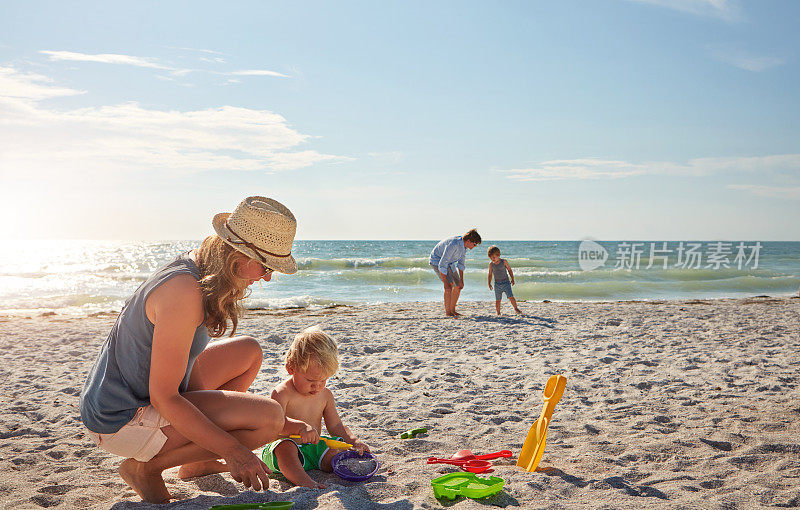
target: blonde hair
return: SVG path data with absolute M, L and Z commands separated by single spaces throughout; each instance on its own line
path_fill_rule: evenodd
M 205 323 L 211 337 L 217 338 L 224 335 L 228 327 L 228 321 L 232 322 L 232 329 L 229 336 L 234 336 L 238 323 L 238 319 L 242 312 L 241 300 L 247 296 L 247 281 L 237 276 L 236 271 L 237 262 L 244 256 L 226 243 L 218 235 L 211 235 L 206 238 L 196 252 L 197 263 L 201 278 L 199 282 L 202 290 L 204 309 L 207 315 Z
M 318 326 L 313 326 L 296 335 L 286 355 L 285 360 L 287 368 L 306 371 L 312 361 L 318 363 L 329 377 L 336 373 L 339 366 L 337 353 L 338 349 L 336 342 Z

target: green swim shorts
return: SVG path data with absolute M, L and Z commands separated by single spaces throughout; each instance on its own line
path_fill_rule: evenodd
M 322 439 L 316 444 L 309 443 L 297 444 L 293 439 L 283 438 L 267 444 L 262 452 L 262 459 L 272 472 L 280 472 L 274 450 L 282 441 L 290 441 L 296 445 L 298 449 L 298 455 L 304 470 L 309 471 L 315 469 L 321 469 L 321 463 L 322 459 L 329 449 L 326 443 Z M 322 438 L 332 439 L 341 441 L 342 437 L 319 436 Z

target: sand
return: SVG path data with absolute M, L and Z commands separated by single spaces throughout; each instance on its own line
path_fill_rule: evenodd
M 294 333 L 318 323 L 339 341 L 341 370 L 329 383 L 345 422 L 370 445 L 382 464 L 379 472 L 367 482 L 348 482 L 315 470 L 310 476 L 328 486 L 325 491 L 294 487 L 278 475 L 272 478 L 269 492 L 245 491 L 225 473 L 181 482 L 173 469 L 164 473 L 168 488 L 179 500 L 166 507 L 142 503 L 115 473 L 120 459 L 92 445 L 78 420 L 78 394 L 88 370 L 115 317 L 71 319 L 55 315 L 28 318 L 0 317 L 0 406 L 0 508 L 207 508 L 214 504 L 280 500 L 294 500 L 297 508 L 484 508 L 488 505 L 527 508 L 745 508 L 800 505 L 800 336 L 800 298 L 742 300 L 590 303 L 520 303 L 525 316 L 494 316 L 494 303 L 462 303 L 460 319 L 444 318 L 437 303 L 391 304 L 315 311 L 251 312 L 240 324 L 240 332 L 260 339 L 266 358 L 252 391 L 264 394 L 285 375 L 280 361 Z M 528 429 L 541 411 L 541 392 L 549 374 L 562 373 L 569 379 L 549 430 L 547 448 L 537 473 L 523 472 L 510 458 L 496 461 L 494 475 L 507 480 L 504 491 L 483 501 L 436 501 L 429 480 L 457 468 L 425 463 L 428 456 L 449 456 L 464 447 L 481 454 L 507 448 L 518 454 Z M 396 439 L 398 432 L 425 425 L 430 432 L 414 439 Z

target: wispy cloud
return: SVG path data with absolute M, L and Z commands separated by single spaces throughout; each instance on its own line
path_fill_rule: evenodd
M 11 67 L 0 67 L 0 152 L 3 156 L 3 167 L 25 175 L 69 174 L 69 172 L 149 172 L 190 173 L 204 171 L 247 171 L 260 170 L 270 172 L 293 170 L 322 162 L 344 161 L 351 158 L 316 152 L 302 147 L 311 137 L 290 127 L 284 117 L 274 112 L 229 106 L 189 111 L 149 109 L 133 103 L 75 109 L 63 111 L 45 107 L 40 103 L 43 99 L 79 94 L 84 92 L 57 86 L 46 76 L 22 73 Z
M 25 73 L 19 72 L 13 68 L 0 66 L 0 100 L 4 99 L 7 101 L 37 101 L 50 98 L 70 96 L 84 94 L 86 91 L 82 91 L 53 85 L 53 80 L 46 76 L 32 73 Z
M 531 167 L 497 171 L 505 174 L 508 179 L 519 181 L 574 180 L 593 179 L 614 179 L 646 175 L 667 175 L 700 176 L 732 172 L 783 171 L 800 172 L 800 154 L 782 154 L 765 156 L 700 158 L 692 159 L 685 163 L 658 161 L 638 163 L 616 160 L 608 160 L 592 158 L 542 161 Z
M 746 191 L 759 196 L 773 198 L 800 200 L 800 187 L 792 187 L 772 186 L 756 185 L 741 184 L 737 185 L 729 185 L 725 188 Z
M 50 60 L 55 61 L 77 61 L 113 64 L 128 65 L 148 68 L 174 70 L 174 68 L 160 64 L 151 59 L 121 54 L 88 54 L 66 51 L 62 51 L 42 50 L 41 53 L 49 56 Z
M 633 2 L 649 4 L 692 14 L 697 15 L 718 18 L 727 21 L 740 21 L 743 17 L 739 3 L 733 0 L 627 0 Z
M 284 74 L 273 71 L 265 70 L 239 70 L 241 71 L 225 72 L 220 72 L 215 74 L 229 75 L 234 76 L 263 76 L 286 77 L 290 77 Z
M 253 76 L 290 77 L 285 74 L 270 70 L 254 69 L 230 71 L 221 71 L 185 68 L 168 65 L 160 62 L 156 59 L 120 54 L 89 54 L 67 51 L 42 50 L 39 52 L 46 55 L 53 61 L 70 61 L 89 62 L 120 65 L 126 65 L 138 67 L 165 70 L 176 76 L 184 76 L 196 72 L 227 76 Z M 223 59 L 217 58 L 209 59 L 204 57 L 204 61 L 216 64 L 225 63 Z M 203 51 L 211 52 L 211 50 L 194 50 Z
M 221 56 L 226 55 L 221 52 L 207 49 L 187 47 L 183 47 L 165 46 L 165 48 L 183 51 L 194 52 L 203 54 L 209 56 L 202 56 L 198 57 L 198 60 L 209 63 L 216 64 L 226 63 L 226 60 Z
M 199 57 L 200 62 L 201 61 L 206 62 L 214 64 L 222 64 L 226 63 L 225 59 L 224 59 L 220 57 Z
M 786 61 L 782 58 L 773 56 L 759 56 L 745 50 L 728 46 L 714 45 L 710 45 L 706 47 L 707 53 L 713 58 L 741 69 L 754 72 L 760 72 L 782 65 Z
M 366 154 L 368 156 L 372 158 L 381 163 L 392 164 L 396 164 L 400 162 L 405 158 L 405 154 L 401 151 L 388 151 L 384 152 L 370 152 Z
M 225 55 L 224 53 L 217 51 L 206 49 L 189 47 L 185 47 L 165 46 L 166 48 L 180 50 L 198 52 L 216 55 Z

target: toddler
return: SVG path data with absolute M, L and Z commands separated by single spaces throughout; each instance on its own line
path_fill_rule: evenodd
M 496 307 L 497 315 L 500 315 L 502 294 L 505 292 L 514 309 L 517 314 L 521 314 L 512 292 L 511 286 L 515 284 L 514 275 L 510 266 L 505 259 L 500 258 L 501 253 L 499 248 L 493 245 L 488 248 L 487 254 L 491 261 L 489 265 L 488 280 L 488 284 L 491 291 L 492 287 L 492 278 L 494 275 L 494 289 L 496 301 Z
M 322 436 L 352 444 L 354 449 L 362 453 L 370 448 L 358 439 L 342 422 L 338 414 L 333 394 L 326 386 L 326 382 L 338 369 L 337 345 L 334 340 L 315 325 L 296 336 L 286 356 L 285 367 L 290 377 L 276 386 L 270 396 L 282 406 L 287 417 L 302 421 L 313 427 L 318 435 L 324 418 L 327 431 L 335 437 Z M 263 460 L 272 471 L 281 473 L 294 484 L 314 488 L 326 488 L 323 484 L 315 482 L 305 471 L 316 469 L 332 472 L 331 460 L 340 450 L 330 448 L 316 436 L 313 443 L 299 444 L 288 438 L 280 439 L 267 445 L 262 454 Z

